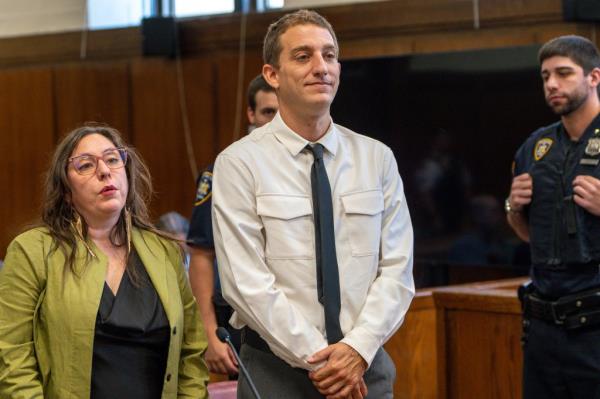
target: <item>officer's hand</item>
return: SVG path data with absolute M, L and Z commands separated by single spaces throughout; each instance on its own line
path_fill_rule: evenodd
M 309 373 L 309 376 L 317 389 L 321 394 L 325 395 L 327 399 L 339 399 L 354 398 L 361 399 L 363 388 L 366 393 L 366 387 L 362 378 L 368 364 L 357 351 L 345 343 L 340 342 L 331 345 L 316 353 L 309 359 L 309 363 L 314 364 L 326 361 L 325 365 L 317 370 Z
M 209 370 L 214 373 L 222 374 L 233 375 L 238 373 L 238 366 L 237 361 L 231 349 L 228 344 L 221 342 L 214 333 L 215 337 L 209 337 L 208 346 L 204 356 Z
M 513 178 L 509 199 L 510 204 L 511 208 L 515 211 L 521 211 L 523 207 L 527 205 L 531 202 L 533 185 L 531 175 L 528 173 L 524 173 Z
M 594 177 L 586 175 L 578 175 L 573 181 L 574 200 L 576 204 L 582 207 L 591 213 L 597 216 L 600 216 L 600 180 Z

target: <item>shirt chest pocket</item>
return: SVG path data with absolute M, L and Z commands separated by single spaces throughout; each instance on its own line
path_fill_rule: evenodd
M 266 195 L 257 197 L 257 213 L 262 219 L 265 231 L 266 240 L 265 257 L 272 259 L 313 259 L 315 255 L 314 248 L 314 226 L 311 201 L 309 197 L 300 196 Z
M 348 237 L 351 247 L 353 256 L 367 256 L 378 254 L 380 245 L 381 233 L 382 214 L 384 207 L 383 193 L 378 189 L 346 194 L 341 196 L 348 232 Z

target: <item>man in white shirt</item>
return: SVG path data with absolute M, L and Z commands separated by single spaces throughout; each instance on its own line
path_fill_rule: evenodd
M 279 112 L 272 121 L 226 149 L 218 157 L 214 168 L 213 211 L 214 238 L 224 298 L 236 309 L 230 324 L 244 329 L 242 358 L 263 397 L 307 398 L 392 398 L 395 368 L 382 346 L 401 324 L 414 294 L 412 273 L 413 233 L 402 184 L 392 151 L 381 143 L 333 123 L 329 111 L 339 84 L 338 44 L 332 27 L 324 18 L 312 11 L 302 10 L 286 15 L 270 26 L 265 38 L 263 76 L 276 91 L 279 102 Z M 242 377 L 238 389 L 238 398 L 253 397 Z M 331 197 L 324 202 L 323 192 Z

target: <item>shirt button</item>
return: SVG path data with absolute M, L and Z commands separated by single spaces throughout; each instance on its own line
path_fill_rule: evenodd
M 166 379 L 166 380 L 168 383 L 171 379 L 171 374 L 167 374 Z
M 174 327 L 173 329 L 173 333 L 172 331 L 173 335 L 176 335 L 177 329 L 176 331 L 176 327 Z

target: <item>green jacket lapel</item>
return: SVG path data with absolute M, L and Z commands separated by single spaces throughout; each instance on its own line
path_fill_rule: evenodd
M 168 318 L 171 324 L 174 319 L 169 304 L 169 300 L 167 278 L 167 268 L 168 260 L 162 243 L 156 238 L 149 234 L 145 234 L 141 229 L 133 228 L 132 237 L 133 244 L 160 298 Z

